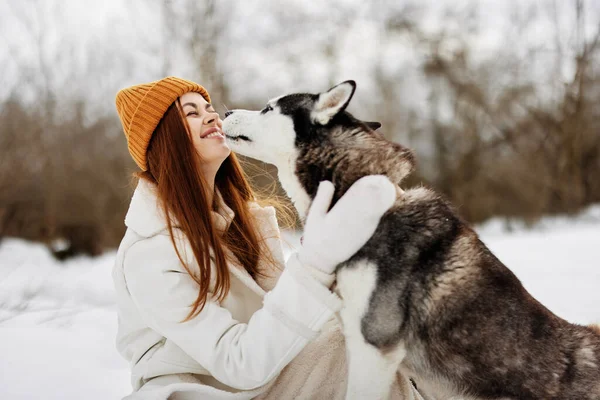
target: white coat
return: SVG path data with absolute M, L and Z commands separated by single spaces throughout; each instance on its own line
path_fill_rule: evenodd
M 279 230 L 273 208 L 250 204 L 250 210 L 258 225 L 260 233 L 283 271 L 262 266 L 271 279 L 255 281 L 240 265 L 230 263 L 231 290 L 221 303 L 210 297 L 200 315 L 182 324 L 199 292 L 197 285 L 180 263 L 168 233 L 166 220 L 160 208 L 153 184 L 140 179 L 125 220 L 127 231 L 119 247 L 113 273 L 119 316 L 116 345 L 118 350 L 131 365 L 133 393 L 126 399 L 161 399 L 174 398 L 231 399 L 249 399 L 259 395 L 282 370 L 320 331 L 324 325 L 341 308 L 341 300 L 292 257 L 285 268 Z M 219 213 L 213 212 L 213 220 L 221 231 L 225 229 L 233 218 L 233 212 L 224 204 Z M 196 261 L 184 235 L 175 229 L 178 245 L 185 261 L 193 265 Z

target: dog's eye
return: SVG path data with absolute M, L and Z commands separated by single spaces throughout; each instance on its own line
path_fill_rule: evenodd
M 268 112 L 273 110 L 274 109 L 270 106 L 272 105 L 267 105 L 261 112 L 261 114 L 264 114 Z

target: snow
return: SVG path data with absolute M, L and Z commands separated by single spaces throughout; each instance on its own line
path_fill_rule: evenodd
M 0 379 L 0 398 L 14 400 L 28 399 L 69 400 L 119 399 L 130 392 L 129 367 L 116 351 L 114 345 L 117 323 L 111 277 L 111 271 L 115 254 L 113 250 L 97 258 L 79 257 L 64 263 L 56 262 L 43 245 L 16 239 L 5 239 L 0 245 Z M 520 222 L 496 219 L 478 227 L 482 239 L 505 264 L 513 270 L 532 294 L 554 312 L 570 321 L 584 324 L 600 322 L 600 263 L 597 256 L 597 247 L 600 243 L 600 204 L 574 217 L 547 218 L 532 227 L 526 228 Z M 287 233 L 287 241 L 297 246 L 299 234 Z

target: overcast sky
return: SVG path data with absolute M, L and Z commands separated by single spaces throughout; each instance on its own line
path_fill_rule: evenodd
M 448 13 L 461 13 L 471 1 L 442 0 L 378 1 L 369 4 L 359 0 L 339 0 L 329 3 L 306 2 L 298 0 L 278 1 L 240 1 L 227 1 L 228 45 L 226 62 L 232 71 L 229 75 L 236 88 L 233 98 L 242 101 L 257 96 L 271 97 L 292 90 L 319 90 L 328 83 L 329 66 L 316 59 L 314 43 L 322 35 L 329 35 L 326 21 L 310 31 L 295 32 L 280 43 L 280 36 L 284 29 L 271 13 L 274 8 L 285 8 L 286 15 L 301 14 L 303 18 L 324 21 L 335 19 L 337 7 L 354 7 L 355 13 L 341 39 L 335 43 L 340 59 L 337 75 L 341 79 L 354 78 L 368 92 L 370 83 L 371 65 L 361 60 L 381 59 L 386 66 L 396 67 L 403 64 L 416 67 L 417 61 L 409 43 L 388 45 L 397 38 L 382 36 L 371 22 L 384 17 L 387 11 L 408 4 L 418 4 L 422 9 L 419 20 L 420 28 L 427 32 L 460 32 L 469 39 L 473 57 L 483 60 L 501 56 L 501 51 L 507 51 L 507 32 L 517 29 L 520 20 L 528 19 L 527 10 L 530 5 L 539 5 L 547 15 L 532 22 L 510 46 L 509 51 L 525 51 L 525 43 L 535 46 L 542 52 L 554 52 L 556 48 L 554 22 L 550 16 L 551 7 L 557 7 L 561 42 L 567 43 L 575 38 L 572 0 L 482 0 L 477 2 L 477 34 L 465 34 L 465 27 L 448 17 Z M 94 103 L 103 104 L 100 109 L 106 108 L 106 98 L 123 86 L 161 78 L 160 63 L 156 56 L 164 46 L 160 1 L 124 0 L 108 0 L 101 2 L 70 0 L 0 0 L 0 66 L 3 72 L 0 76 L 0 99 L 15 91 L 25 98 L 34 99 L 36 95 L 26 83 L 43 79 L 45 75 L 40 69 L 40 62 L 50 68 L 54 86 L 64 92 L 87 97 Z M 600 0 L 586 0 L 585 35 L 590 36 L 599 27 Z M 169 73 L 194 79 L 198 76 L 184 55 L 174 51 Z M 566 63 L 562 72 L 567 79 L 571 73 L 571 66 Z M 294 59 L 295 70 L 289 67 L 290 56 Z M 57 53 L 63 54 L 58 61 L 52 56 Z

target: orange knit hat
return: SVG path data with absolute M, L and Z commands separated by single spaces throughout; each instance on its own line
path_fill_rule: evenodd
M 147 170 L 146 152 L 152 135 L 169 106 L 179 97 L 188 92 L 196 92 L 202 95 L 206 101 L 210 103 L 210 96 L 204 87 L 188 80 L 175 77 L 167 77 L 157 81 L 133 86 L 120 90 L 116 96 L 116 107 L 127 139 L 129 152 L 136 163 L 143 171 Z

